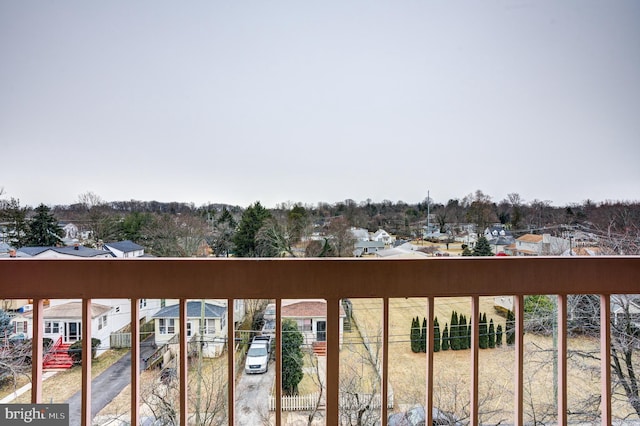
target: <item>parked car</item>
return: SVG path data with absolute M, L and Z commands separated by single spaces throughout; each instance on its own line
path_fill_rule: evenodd
M 270 320 L 275 320 L 276 315 L 276 311 L 275 304 L 273 303 L 269 303 L 265 309 L 263 316 L 263 317 L 265 321 Z
M 253 340 L 246 355 L 245 370 L 246 374 L 261 374 L 267 372 L 271 349 L 271 338 L 268 336 L 256 336 Z

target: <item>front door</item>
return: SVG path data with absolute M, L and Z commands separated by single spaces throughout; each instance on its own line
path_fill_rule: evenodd
M 317 332 L 317 341 L 326 341 L 326 321 L 318 321 L 316 322 Z
M 65 343 L 72 343 L 77 341 L 81 339 L 81 322 L 66 322 L 65 325 L 65 332 L 64 339 Z

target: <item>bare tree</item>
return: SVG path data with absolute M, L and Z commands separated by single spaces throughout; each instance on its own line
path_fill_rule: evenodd
M 193 392 L 189 394 L 188 401 L 190 411 L 199 419 L 199 425 L 206 426 L 221 426 L 227 424 L 227 393 L 226 368 L 222 363 L 211 360 L 202 374 L 198 374 L 197 370 L 190 371 L 188 382 L 188 389 L 195 389 L 198 385 L 202 389 L 199 395 Z M 140 394 L 141 399 L 152 413 L 155 420 L 166 426 L 179 425 L 180 416 L 179 399 L 180 394 L 179 381 L 174 371 L 165 369 L 164 371 L 158 371 L 154 378 L 141 387 Z

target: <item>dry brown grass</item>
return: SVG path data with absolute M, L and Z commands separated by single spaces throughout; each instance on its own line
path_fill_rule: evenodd
M 424 403 L 426 382 L 426 355 L 411 352 L 409 336 L 412 318 L 426 316 L 426 299 L 390 299 L 389 326 L 389 378 L 397 409 L 405 409 L 410 406 Z M 483 350 L 479 354 L 479 387 L 482 421 L 501 421 L 511 422 L 514 404 L 513 395 L 514 387 L 513 383 L 515 356 L 514 348 L 504 345 L 500 348 Z M 555 418 L 553 383 L 553 342 L 551 337 L 526 334 L 525 341 L 524 385 L 525 389 L 525 412 L 531 415 L 535 412 L 538 417 Z M 434 404 L 444 410 L 459 413 L 469 412 L 471 351 L 449 351 L 434 353 Z M 586 395 L 599 394 L 599 365 L 597 359 L 588 360 L 578 357 L 571 357 L 568 362 L 569 374 L 568 400 L 570 409 L 577 411 Z M 382 302 L 378 299 L 352 299 L 354 313 L 363 334 L 374 340 L 381 335 Z M 451 310 L 470 316 L 470 298 L 437 298 L 434 313 L 438 317 L 441 329 L 450 321 Z M 599 341 L 586 338 L 573 338 L 568 341 L 569 350 L 597 353 Z M 480 311 L 487 313 L 487 320 L 492 318 L 505 329 L 505 319 L 494 311 L 492 298 L 480 298 Z M 624 404 L 614 405 L 614 413 L 623 413 L 629 409 Z
M 81 384 L 82 370 L 81 366 L 75 366 L 70 369 L 58 372 L 53 376 L 44 381 L 42 395 L 43 401 L 51 403 L 62 403 L 68 399 L 81 389 Z M 96 358 L 92 361 L 92 377 L 95 377 L 127 353 L 127 350 L 108 350 L 100 356 Z M 29 403 L 31 399 L 31 392 L 26 392 L 15 399 L 12 403 Z M 0 397 L 6 396 L 15 391 L 14 390 L 13 384 L 0 388 Z M 18 387 L 31 383 L 30 375 L 21 378 Z

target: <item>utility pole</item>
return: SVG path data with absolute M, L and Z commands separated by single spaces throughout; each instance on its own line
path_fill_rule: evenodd
M 428 189 L 427 202 L 427 234 L 429 234 L 430 230 L 430 192 Z

